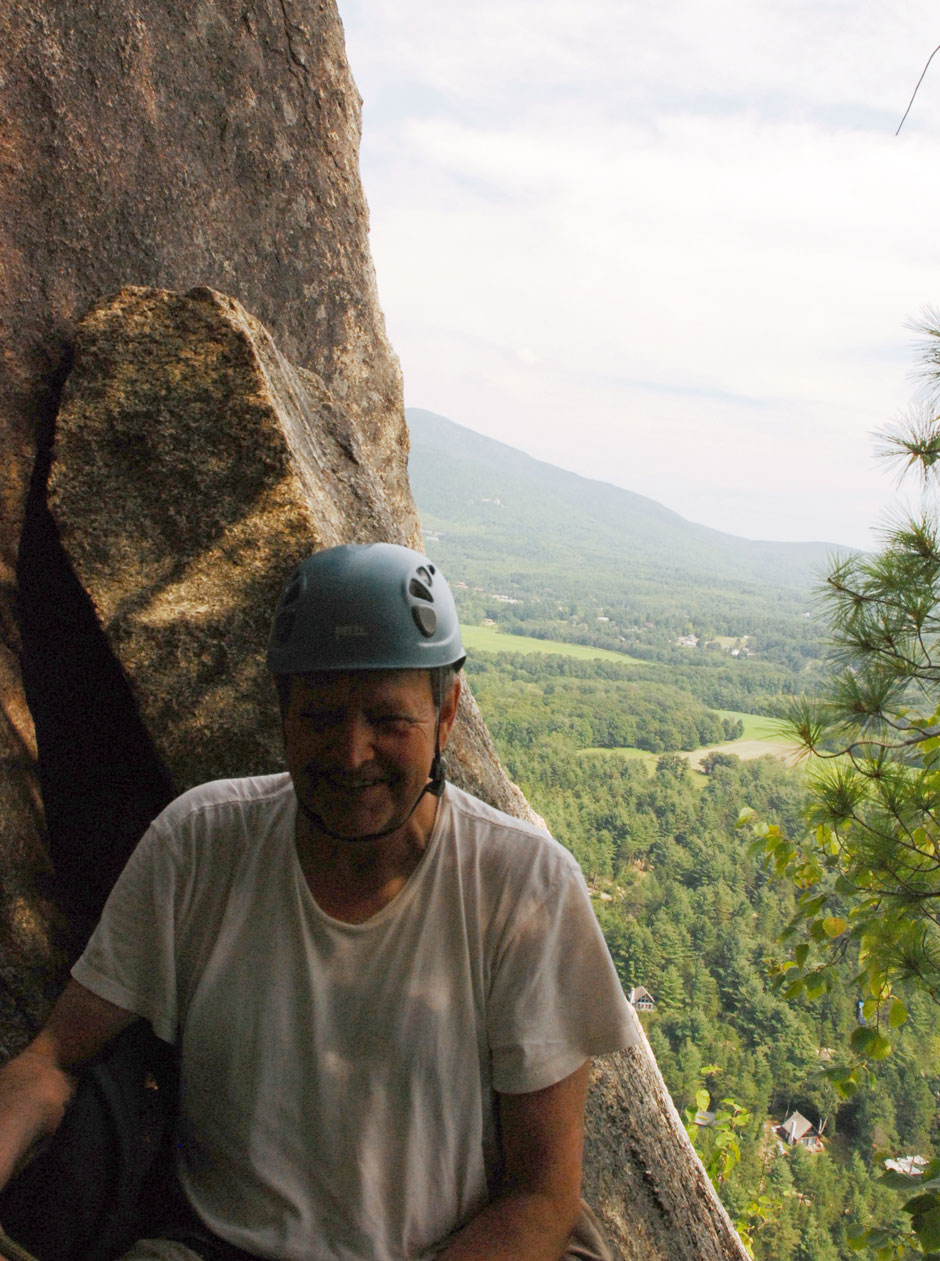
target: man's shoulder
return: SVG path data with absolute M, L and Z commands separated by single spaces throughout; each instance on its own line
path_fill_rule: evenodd
M 534 838 L 551 839 L 546 829 L 528 820 L 507 813 L 452 783 L 448 783 L 446 790 L 447 800 L 454 811 L 468 820 L 486 827 L 524 835 Z
M 291 800 L 293 791 L 289 774 L 283 772 L 278 774 L 214 780 L 193 787 L 172 801 L 158 817 L 157 824 L 164 827 L 177 828 L 189 821 L 251 814 L 258 810 L 275 809 Z
M 452 812 L 453 828 L 459 845 L 477 847 L 494 858 L 502 854 L 516 865 L 525 865 L 538 861 L 540 866 L 568 870 L 579 870 L 573 855 L 543 828 L 527 820 L 512 816 L 452 784 L 447 785 L 447 799 Z

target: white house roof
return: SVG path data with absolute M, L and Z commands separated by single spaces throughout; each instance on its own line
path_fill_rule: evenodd
M 884 1160 L 884 1168 L 911 1176 L 922 1175 L 928 1162 L 926 1158 L 916 1155 Z
M 780 1128 L 784 1135 L 790 1143 L 796 1143 L 814 1128 L 813 1124 L 796 1110 L 783 1124 Z

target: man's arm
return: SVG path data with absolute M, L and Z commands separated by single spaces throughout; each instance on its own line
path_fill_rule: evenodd
M 59 1125 L 74 1089 L 74 1080 L 69 1070 L 93 1058 L 137 1016 L 100 998 L 74 980 L 70 980 L 55 1006 L 45 1026 L 31 1044 L 0 1071 L 0 1189 L 6 1184 L 40 1140 L 52 1134 Z
M 442 1261 L 559 1261 L 580 1212 L 581 1165 L 583 1146 L 583 1117 L 590 1067 L 589 1060 L 579 1070 L 554 1085 L 532 1093 L 498 1096 L 505 1168 L 504 1182 L 499 1196 L 457 1234 L 440 1255 Z

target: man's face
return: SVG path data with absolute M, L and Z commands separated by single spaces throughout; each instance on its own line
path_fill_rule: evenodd
M 318 819 L 329 834 L 356 840 L 405 823 L 428 777 L 435 750 L 437 715 L 427 671 L 384 671 L 327 672 L 293 677 L 283 724 L 287 765 L 301 806 L 315 825 Z M 441 747 L 453 723 L 456 696 L 446 699 L 441 716 Z

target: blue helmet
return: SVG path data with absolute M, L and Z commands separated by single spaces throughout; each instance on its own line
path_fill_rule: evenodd
M 407 547 L 391 543 L 344 544 L 317 552 L 302 562 L 287 583 L 279 601 L 268 646 L 267 665 L 274 674 L 380 669 L 433 669 L 450 665 L 459 670 L 465 657 L 454 599 L 442 574 L 426 557 Z

